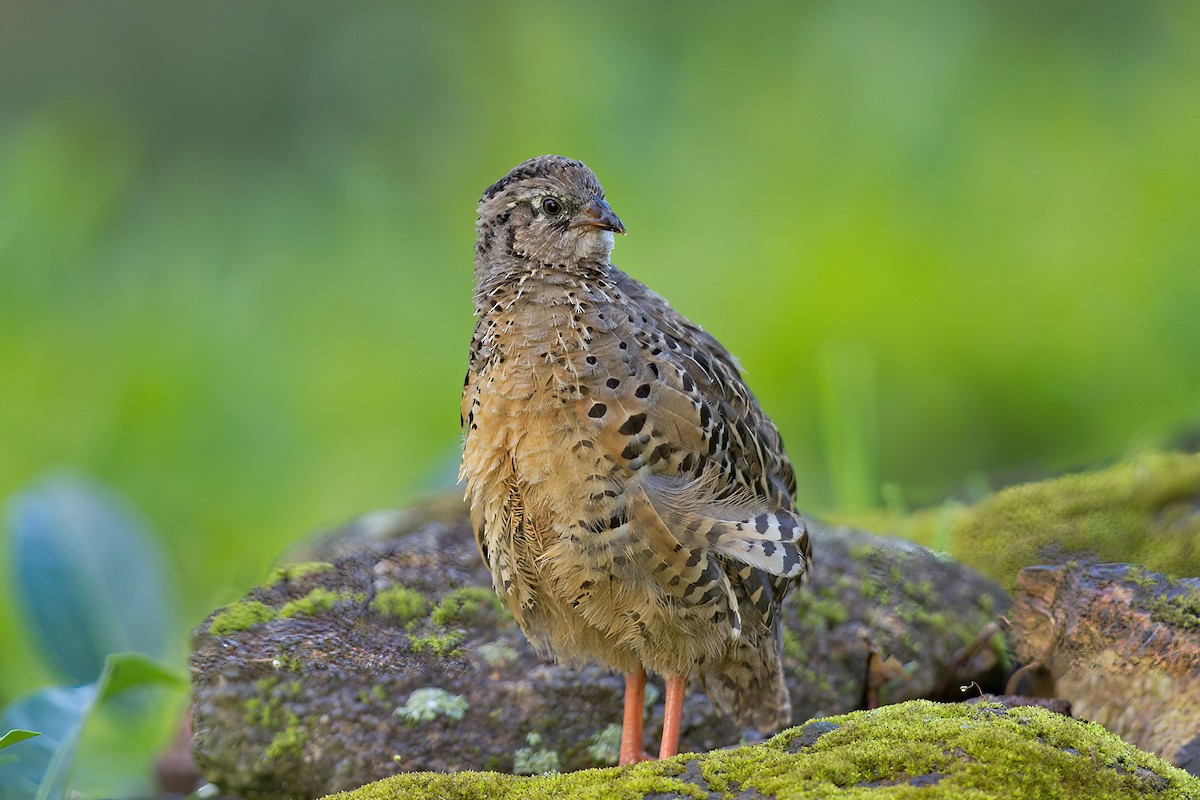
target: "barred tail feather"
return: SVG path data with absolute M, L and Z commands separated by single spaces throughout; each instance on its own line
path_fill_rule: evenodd
M 672 530 L 680 531 L 686 538 L 706 540 L 711 548 L 724 556 L 780 577 L 794 578 L 804 573 L 811 557 L 809 535 L 804 521 L 794 513 L 782 509 L 770 510 L 764 507 L 764 500 L 743 494 L 712 500 L 712 485 L 706 478 L 685 482 L 655 476 L 644 481 L 643 489 L 656 511 Z
M 799 577 L 807 568 L 810 547 L 808 534 L 804 521 L 789 512 L 777 511 L 754 515 L 750 518 L 732 522 L 723 520 L 716 521 L 712 528 L 713 546 L 718 552 L 774 575 L 790 578 Z

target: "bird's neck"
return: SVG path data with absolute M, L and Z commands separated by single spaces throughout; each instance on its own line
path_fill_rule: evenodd
M 613 268 L 610 264 L 583 260 L 568 265 L 558 264 L 542 264 L 514 257 L 500 259 L 476 259 L 474 277 L 476 314 L 486 313 L 499 302 L 505 305 L 522 302 L 527 299 L 534 301 L 548 292 L 557 295 L 564 289 L 610 283 Z

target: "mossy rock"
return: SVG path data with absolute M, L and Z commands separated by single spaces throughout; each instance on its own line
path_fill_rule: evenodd
M 1200 578 L 1174 580 L 1133 565 L 1038 566 L 1022 570 L 1018 580 L 1019 591 L 1011 614 L 1013 641 L 1018 658 L 1029 665 L 1027 686 L 1038 694 L 1055 696 L 1069 702 L 1075 714 L 1101 724 L 1125 740 L 1197 775 L 1200 769 Z
M 623 677 L 593 666 L 577 670 L 547 662 L 536 655 L 491 587 L 492 578 L 480 559 L 463 502 L 456 500 L 453 516 L 442 504 L 436 517 L 418 525 L 419 511 L 373 514 L 309 545 L 302 560 L 322 567 L 283 570 L 196 628 L 193 639 L 194 755 L 207 780 L 231 795 L 260 800 L 319 796 L 406 771 L 500 770 L 533 773 L 555 764 L 564 772 L 615 763 L 614 723 L 622 719 Z M 997 640 L 977 641 L 1008 600 L 999 588 L 967 568 L 915 546 L 850 530 L 833 530 L 812 522 L 817 567 L 811 581 L 789 593 L 783 607 L 784 667 L 795 720 L 849 712 L 868 702 L 961 698 L 963 684 L 996 691 L 1002 685 L 1004 648 Z M 684 748 L 700 753 L 739 742 L 743 733 L 716 712 L 697 681 L 688 688 L 682 737 Z M 661 678 L 651 677 L 644 747 L 655 748 L 662 721 Z
M 888 530 L 948 554 L 1012 590 L 1018 573 L 1023 567 L 1050 564 L 1109 562 L 1137 564 L 1172 577 L 1200 576 L 1200 454 L 1154 454 L 1142 456 L 1110 467 L 1004 489 L 967 508 L 955 505 L 918 512 L 903 518 L 857 518 L 851 521 L 876 530 Z
M 537 800 L 679 798 L 771 798 L 801 800 L 812 798 L 920 798 L 924 800 L 966 800 L 1002 797 L 1011 800 L 1138 798 L 1186 799 L 1200 797 L 1200 780 L 1118 739 L 1099 726 L 1074 720 L 1040 708 L 910 702 L 814 721 L 781 733 L 763 744 L 624 767 L 533 777 L 471 772 L 452 774 L 414 773 L 395 776 L 333 797 L 339 800 L 388 800 L 412 797 L 439 797 Z

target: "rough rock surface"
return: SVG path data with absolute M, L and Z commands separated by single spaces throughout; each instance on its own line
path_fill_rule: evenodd
M 215 613 L 194 632 L 192 666 L 195 707 L 195 756 L 206 777 L 225 792 L 250 797 L 318 796 L 402 771 L 483 769 L 532 773 L 614 764 L 622 703 L 623 679 L 598 669 L 574 670 L 541 661 L 532 651 L 490 588 L 490 578 L 478 558 L 462 504 L 454 501 L 406 511 L 372 514 L 306 548 L 303 562 L 282 568 L 272 581 Z M 968 569 L 905 542 L 844 530 L 816 530 L 814 580 L 791 593 L 785 605 L 785 663 L 797 720 L 918 697 L 962 697 L 959 686 L 974 683 L 996 689 L 1004 669 L 998 641 L 985 635 L 989 624 L 1008 602 L 1001 590 Z M 685 711 L 682 749 L 696 753 L 737 743 L 740 734 L 716 714 L 698 687 L 693 687 Z M 659 733 L 661 702 L 647 724 L 648 746 Z
M 1129 565 L 1031 567 L 1020 572 L 1013 612 L 1013 642 L 1021 659 L 1037 669 L 1030 669 L 1039 693 L 1068 700 L 1076 716 L 1099 723 L 1130 742 L 1196 774 L 1200 774 L 1200 579 L 1175 580 Z
M 1040 708 L 912 702 L 815 721 L 784 732 L 763 744 L 617 769 L 594 770 L 532 778 L 480 773 L 401 775 L 337 796 L 337 800 L 388 800 L 418 796 L 530 800 L 739 798 L 743 800 L 900 797 L 930 800 L 1100 798 L 1156 798 L 1178 800 L 1200 797 L 1200 780 L 1126 743 L 1096 725 L 1080 722 Z

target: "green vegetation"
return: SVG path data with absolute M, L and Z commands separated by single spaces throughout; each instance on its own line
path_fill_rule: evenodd
M 337 603 L 361 603 L 365 601 L 365 597 L 361 593 L 341 592 L 336 592 L 320 586 L 299 599 L 287 602 L 279 610 L 277 615 L 281 618 L 289 618 L 295 616 L 313 616 L 329 610 Z
M 378 592 L 371 602 L 371 608 L 383 615 L 389 617 L 402 624 L 423 616 L 428 612 L 428 604 L 423 595 L 416 591 L 400 585 L 392 585 Z
M 1200 362 L 1200 235 L 1200 103 L 1200 7 L 1188 0 L 1097 0 L 1087 6 L 940 0 L 891 7 L 824 2 L 761 7 L 709 3 L 690 10 L 619 0 L 582 21 L 578 8 L 487 3 L 326 5 L 282 17 L 273 5 L 245 7 L 232 27 L 219 6 L 140 14 L 81 3 L 66 25 L 54 4 L 15 0 L 0 28 L 0 496 L 7 501 L 47 470 L 67 465 L 112 486 L 144 514 L 165 552 L 142 576 L 107 596 L 80 582 L 79 635 L 23 618 L 14 580 L 0 601 L 0 707 L 41 686 L 94 682 L 108 650 L 98 646 L 85 665 L 56 661 L 39 630 L 78 644 L 131 618 L 126 646 L 178 661 L 187 631 L 252 585 L 306 531 L 454 483 L 459 431 L 454 416 L 469 334 L 474 199 L 521 158 L 553 150 L 580 157 L 595 167 L 631 234 L 618 243 L 614 260 L 714 333 L 742 359 L 757 397 L 779 425 L 797 470 L 800 506 L 821 513 L 886 509 L 894 517 L 952 495 L 979 504 L 995 477 L 1037 475 L 1184 443 L 1197 424 L 1195 365 Z M 964 511 L 951 503 L 906 521 L 916 536 L 1005 580 L 1043 546 L 1078 547 L 1174 574 L 1197 573 L 1195 522 L 1181 498 L 1195 468 L 1167 458 L 1150 466 L 1179 476 L 1141 491 L 1136 469 L 1079 491 L 1095 515 L 1025 488 Z M 266 606 L 233 605 L 212 621 L 216 636 L 269 620 Z M 578 53 L 606 53 L 603 79 L 579 84 Z M 318 593 L 279 611 L 317 614 L 336 599 Z M 24 572 L 5 526 L 0 576 Z M 432 611 L 398 599 L 390 611 L 411 622 Z M 96 564 L 82 535 L 66 565 Z M 97 588 L 122 570 L 78 569 Z M 451 654 L 458 645 L 417 635 L 420 646 Z M 819 601 L 809 613 L 833 622 L 837 606 Z M 105 792 L 144 795 L 144 787 L 108 783 Z M 146 762 L 158 746 L 149 734 L 138 745 Z M 497 48 L 501 40 L 537 41 L 538 47 Z M 446 626 L 473 607 L 441 611 Z M 279 581 L 313 575 L 291 567 Z
M 435 606 L 430 618 L 435 624 L 447 626 L 458 625 L 482 625 L 506 608 L 503 602 L 492 589 L 483 587 L 463 587 L 448 594 Z
M 923 800 L 980 799 L 1001 795 L 1014 800 L 1065 800 L 1069 798 L 1187 798 L 1200 792 L 1200 780 L 1121 741 L 1097 725 L 1081 722 L 1037 708 L 1012 709 L 916 701 L 831 718 L 786 731 L 761 745 L 637 765 L 534 778 L 485 773 L 399 775 L 334 797 L 340 800 L 379 800 L 409 796 L 419 790 L 427 795 L 539 800 L 606 798 L 637 800 L 657 791 L 704 799 L 709 793 L 682 775 L 692 762 L 698 762 L 702 782 L 715 792 L 752 789 L 767 797 L 795 800 L 836 796 L 840 798 L 919 797 Z
M 1048 554 L 1091 554 L 1103 561 L 1138 563 L 1151 570 L 1178 576 L 1200 574 L 1200 516 L 1193 511 L 1200 494 L 1200 456 L 1166 455 L 1138 458 L 1107 469 L 1014 487 L 996 494 L 967 511 L 954 524 L 951 555 L 1010 584 L 1021 567 L 1043 562 Z
M 327 562 L 298 562 L 277 567 L 262 586 L 269 587 L 281 582 L 287 582 L 300 580 L 310 575 L 325 573 L 334 570 L 334 565 Z
M 459 646 L 465 638 L 462 631 L 455 630 L 442 633 L 432 633 L 420 636 L 409 633 L 408 638 L 413 652 L 420 653 L 427 649 L 437 656 L 458 656 L 463 653 Z
M 1200 589 L 1193 585 L 1186 588 L 1171 586 L 1171 594 L 1152 597 L 1149 604 L 1152 619 L 1174 627 L 1180 630 L 1200 630 Z
M 994 494 L 971 507 L 954 506 L 942 546 L 953 557 L 977 569 L 1011 589 L 1020 568 L 1086 554 L 1102 561 L 1138 564 L 1151 571 L 1178 577 L 1200 574 L 1200 516 L 1193 510 L 1200 497 L 1200 455 L 1161 454 L 1141 456 L 1103 469 L 1013 487 Z M 936 509 L 901 518 L 848 516 L 847 520 L 897 533 L 932 547 L 946 515 Z
M 798 470 L 801 506 L 816 511 L 882 503 L 912 509 L 965 487 L 974 500 L 990 475 L 1084 464 L 1167 443 L 1196 420 L 1200 238 L 1199 141 L 1200 11 L 1186 0 L 1149 4 L 1104 0 L 1080 9 L 971 1 L 876 9 L 836 3 L 697 7 L 682 26 L 670 7 L 620 1 L 582 27 L 577 9 L 480 3 L 394 7 L 325 6 L 280 24 L 274 7 L 247 9 L 230 31 L 217 7 L 139 17 L 134 46 L 113 48 L 129 18 L 85 6 L 65 28 L 47 4 L 18 0 L 20 24 L 0 26 L 0 443 L 0 498 L 53 465 L 72 464 L 120 489 L 161 531 L 182 592 L 181 631 L 255 584 L 291 542 L 311 529 L 452 481 L 459 434 L 455 412 L 469 334 L 473 207 L 482 188 L 523 157 L 554 150 L 582 157 L 597 170 L 629 230 L 614 258 L 714 333 L 745 363 L 754 391 L 780 427 Z M 0 701 L 40 682 L 8 603 L 0 606 Z M 541 68 L 575 61 L 580 48 L 612 54 L 603 83 L 580 92 L 572 71 Z M 496 36 L 536 36 L 542 48 L 509 50 L 497 63 Z M 218 55 L 207 32 L 219 26 L 226 40 Z
M 285 716 L 284 727 L 275 734 L 263 753 L 263 758 L 268 761 L 274 760 L 285 754 L 299 752 L 308 739 L 308 731 L 302 726 L 298 717 L 294 712 L 288 711 Z
M 295 711 L 285 708 L 285 701 L 297 697 L 303 689 L 300 680 L 291 680 L 281 683 L 277 677 L 272 676 L 258 680 L 255 687 L 258 694 L 244 701 L 246 725 L 256 726 L 276 730 L 261 757 L 266 761 L 272 761 L 285 754 L 297 752 L 308 740 L 308 732 Z
M 558 754 L 554 750 L 543 748 L 541 735 L 535 732 L 531 732 L 526 736 L 527 747 L 518 748 L 514 753 L 513 766 L 513 773 L 517 775 L 539 775 L 557 773 L 561 769 Z
M 243 600 L 232 603 L 221 609 L 212 619 L 209 629 L 210 634 L 214 636 L 226 636 L 232 633 L 243 631 L 276 618 L 278 614 L 274 608 L 260 602 Z
M 601 765 L 612 765 L 618 763 L 620 743 L 622 731 L 620 725 L 614 723 L 607 726 L 593 735 L 587 748 L 587 752 L 594 762 Z

